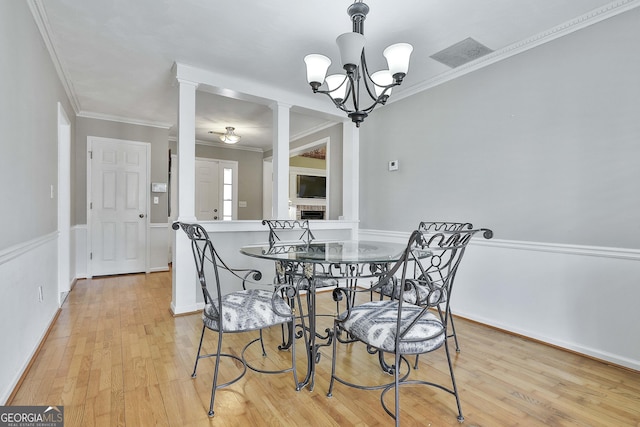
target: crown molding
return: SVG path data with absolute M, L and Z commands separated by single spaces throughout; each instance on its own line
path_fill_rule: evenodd
M 164 129 L 170 129 L 173 125 L 165 123 L 140 120 L 124 117 L 103 114 L 93 112 L 81 111 L 76 114 L 78 117 L 94 119 L 110 121 L 127 124 L 137 125 L 144 126 L 152 127 Z
M 552 28 L 520 41 L 439 75 L 425 82 L 411 86 L 389 99 L 388 103 L 392 103 L 445 83 L 459 77 L 539 46 L 612 17 L 626 12 L 640 6 L 640 0 L 617 0 Z
M 200 145 L 226 149 L 238 150 L 254 152 L 264 153 L 263 149 L 256 147 L 245 146 L 237 144 L 230 144 L 220 143 L 209 141 L 200 140 L 196 139 L 195 141 L 196 145 Z M 171 136 L 167 139 L 171 142 L 177 142 L 177 137 Z
M 335 121 L 327 121 L 316 126 L 298 133 L 290 136 L 290 142 L 292 142 L 321 131 L 327 129 L 340 123 Z
M 27 3 L 50 56 L 55 69 L 76 116 L 80 110 L 80 104 L 75 92 L 71 79 L 69 78 L 65 67 L 57 53 L 55 40 L 52 36 L 53 32 L 51 31 L 49 21 L 44 6 L 43 0 L 27 0 Z

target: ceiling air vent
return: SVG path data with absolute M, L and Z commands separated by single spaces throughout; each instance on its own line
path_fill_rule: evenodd
M 431 56 L 431 58 L 439 62 L 452 68 L 460 66 L 493 52 L 493 51 L 470 37 L 469 37 Z

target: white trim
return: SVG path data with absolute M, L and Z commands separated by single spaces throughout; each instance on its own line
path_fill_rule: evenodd
M 239 150 L 244 151 L 264 153 L 264 149 L 257 147 L 253 147 L 247 146 L 240 144 L 229 144 L 213 142 L 210 141 L 196 140 L 196 145 L 201 145 L 213 147 L 222 149 Z
M 327 121 L 316 126 L 298 133 L 294 135 L 290 135 L 290 142 L 292 142 L 321 131 L 341 123 L 341 121 Z
M 471 245 L 475 245 L 522 250 L 573 255 L 602 257 L 619 259 L 640 261 L 640 249 L 621 248 L 551 243 L 497 239 L 488 239 L 476 238 L 471 241 Z M 409 232 L 388 231 L 384 230 L 361 229 L 359 232 L 361 238 L 370 239 L 387 240 L 397 242 L 406 242 L 410 236 Z
M 57 102 L 58 166 L 57 195 L 57 227 L 59 235 L 58 238 L 58 291 L 61 296 L 59 300 L 59 307 L 64 300 L 63 294 L 70 292 L 72 281 L 70 275 L 71 258 L 70 231 L 71 205 L 70 195 L 71 193 L 71 123 L 61 103 Z
M 584 14 L 552 28 L 493 52 L 478 59 L 436 76 L 429 80 L 400 90 L 389 98 L 388 104 L 395 102 L 437 86 L 469 73 L 529 50 L 609 18 L 628 11 L 640 6 L 640 0 L 618 0 Z
M 0 265 L 4 264 L 20 256 L 33 250 L 38 247 L 58 238 L 58 232 L 56 231 L 46 235 L 18 244 L 0 251 Z
M 545 343 L 592 357 L 602 361 L 606 361 L 638 371 L 640 371 L 640 360 L 635 360 L 621 355 L 615 354 L 602 350 L 572 342 L 555 338 L 551 336 L 540 334 L 528 329 L 515 328 L 513 325 L 497 322 L 496 320 L 459 311 L 455 311 L 455 315 L 467 319 L 505 331 L 533 339 Z
M 57 53 L 55 39 L 52 37 L 53 33 L 50 28 L 49 21 L 45 9 L 43 0 L 26 0 L 50 56 L 55 69 L 76 116 L 80 110 L 80 104 L 75 92 L 72 81 L 68 76 L 66 70 Z
M 87 118 L 94 119 L 117 122 L 127 124 L 138 125 L 152 127 L 164 129 L 170 129 L 173 125 L 161 122 L 155 122 L 136 119 L 93 112 L 85 111 L 81 111 L 77 113 L 77 117 Z

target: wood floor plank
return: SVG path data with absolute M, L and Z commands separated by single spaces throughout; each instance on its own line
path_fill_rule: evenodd
M 10 404 L 17 405 L 65 405 L 65 427 L 108 426 L 320 426 L 386 426 L 394 424 L 381 408 L 379 392 L 359 390 L 336 384 L 331 398 L 327 397 L 332 357 L 331 347 L 322 347 L 314 390 L 295 391 L 292 374 L 265 375 L 250 371 L 238 382 L 217 392 L 214 419 L 207 417 L 213 370 L 213 360 L 200 360 L 196 379 L 190 378 L 202 327 L 201 314 L 173 317 L 168 310 L 171 297 L 171 273 L 151 273 L 80 280 L 69 295 L 46 340 Z M 451 354 L 466 426 L 606 426 L 640 426 L 640 374 L 457 318 L 456 325 L 462 351 Z M 402 425 L 457 426 L 455 400 L 452 395 L 433 388 L 411 386 L 401 388 Z M 376 369 L 377 360 L 357 345 L 339 345 L 339 370 L 361 382 L 390 381 L 391 377 Z M 432 381 L 450 381 L 444 350 L 420 357 L 420 367 L 411 376 Z M 291 353 L 274 350 L 281 339 L 278 328 L 265 333 L 269 354 L 265 359 L 252 347 L 248 353 L 253 364 L 263 367 L 285 366 Z M 224 350 L 236 354 L 256 333 L 225 335 Z M 324 313 L 336 312 L 329 292 L 318 294 L 319 309 Z M 232 378 L 239 368 L 235 362 L 223 361 L 222 380 Z M 298 345 L 297 368 L 302 375 L 306 362 L 303 346 Z M 215 347 L 216 334 L 208 330 L 204 342 L 205 352 Z M 332 326 L 332 317 L 321 317 L 318 322 L 321 331 Z M 392 393 L 386 399 L 392 407 Z

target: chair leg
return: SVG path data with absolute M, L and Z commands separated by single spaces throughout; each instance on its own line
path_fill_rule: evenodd
M 223 334 L 221 330 L 218 333 L 218 337 L 217 352 L 215 358 L 215 366 L 213 379 L 212 384 L 212 390 L 210 402 L 210 406 L 208 414 L 209 417 L 213 417 L 214 413 L 213 409 L 218 377 L 220 360 L 221 356 L 222 338 Z
M 396 352 L 395 357 L 395 363 L 396 369 L 394 369 L 395 394 L 395 426 L 400 427 L 400 395 L 399 391 L 400 387 L 400 354 Z
M 263 331 L 264 330 L 260 329 L 259 334 L 259 338 L 261 346 L 262 354 L 263 357 L 267 357 L 266 352 L 264 344 L 263 335 Z
M 196 377 L 196 371 L 199 359 L 200 359 L 200 354 L 202 346 L 205 329 L 206 328 L 203 324 L 203 327 L 201 335 L 197 354 L 192 375 L 192 379 Z
M 461 424 L 464 420 L 464 416 L 463 418 L 461 407 L 460 400 L 456 383 L 452 364 L 448 345 L 448 341 L 445 337 L 445 343 L 444 343 L 447 360 L 451 377 L 453 393 L 455 397 L 458 411 L 458 415 L 457 419 Z
M 288 324 L 289 334 L 289 340 L 291 343 L 292 369 L 294 383 L 296 391 L 300 391 L 300 386 L 298 381 L 296 365 L 296 348 L 294 340 L 295 328 L 295 316 L 293 316 L 292 321 Z
M 331 377 L 329 387 L 327 394 L 328 397 L 332 397 L 332 390 L 334 385 L 335 379 L 336 364 L 337 354 L 337 341 L 338 327 L 334 325 L 333 331 L 333 335 L 332 360 Z

